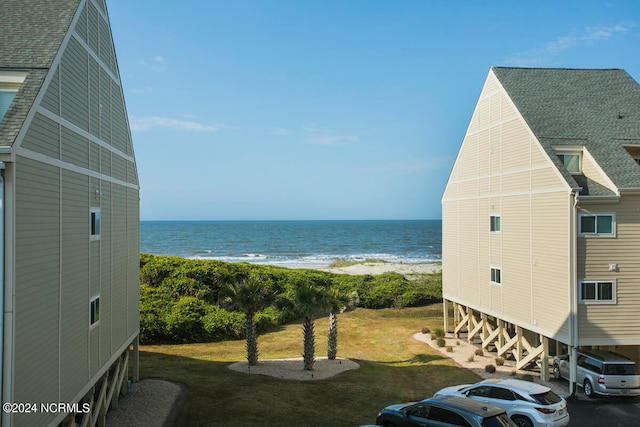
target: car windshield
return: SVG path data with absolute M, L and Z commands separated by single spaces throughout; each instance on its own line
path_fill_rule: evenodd
M 636 375 L 635 364 L 629 363 L 627 364 L 605 364 L 604 369 L 604 375 Z
M 563 399 L 555 393 L 550 390 L 549 391 L 542 393 L 530 395 L 539 403 L 545 405 L 552 405 L 559 402 Z
M 482 423 L 482 427 L 510 427 L 514 425 L 505 413 L 498 415 L 493 417 L 485 418 Z

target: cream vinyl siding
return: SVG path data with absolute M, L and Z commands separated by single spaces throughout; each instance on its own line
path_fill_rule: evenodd
M 640 196 L 634 195 L 626 196 L 622 195 L 619 203 L 603 203 L 597 204 L 584 202 L 579 204 L 579 213 L 615 213 L 615 237 L 578 237 L 578 280 L 616 280 L 616 302 L 612 304 L 578 304 L 579 331 L 580 345 L 617 344 L 640 345 L 640 323 L 637 318 L 640 308 L 640 247 Z M 610 271 L 610 264 L 617 264 L 617 271 Z
M 491 72 L 490 72 L 468 128 L 443 196 L 443 294 L 445 298 L 549 336 L 566 338 L 569 303 L 569 247 L 570 190 L 551 161 L 530 131 Z M 490 215 L 501 215 L 501 232 L 490 233 Z M 490 283 L 490 267 L 501 268 L 502 284 Z M 549 294 L 555 299 L 550 305 L 545 303 Z
M 532 222 L 531 227 L 532 243 L 531 247 L 532 303 L 532 316 L 537 326 L 545 330 L 554 331 L 553 336 L 566 342 L 569 338 L 569 330 L 568 313 L 570 285 L 571 281 L 568 254 L 570 250 L 569 243 L 569 230 L 568 219 L 572 213 L 572 207 L 571 196 L 564 192 L 532 194 L 531 199 Z
M 447 298 L 454 300 L 459 300 L 461 296 L 460 281 L 461 262 L 458 250 L 460 243 L 459 222 L 458 205 L 453 203 L 443 203 L 442 210 L 442 263 L 444 267 L 442 271 L 443 280 L 443 284 L 446 284 Z
M 597 164 L 588 151 L 584 150 L 581 159 L 581 166 L 583 174 L 601 185 L 613 191 L 613 192 L 617 192 L 617 188 L 615 186 L 611 181 L 604 173 Z

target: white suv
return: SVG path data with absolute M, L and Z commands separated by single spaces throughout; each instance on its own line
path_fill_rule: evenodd
M 563 427 L 569 424 L 570 419 L 567 409 L 566 401 L 555 393 L 548 387 L 532 382 L 514 379 L 489 379 L 477 383 L 454 386 L 445 388 L 435 393 L 435 395 L 454 395 L 463 396 L 499 407 L 505 410 L 507 414 L 518 427 Z
M 640 396 L 640 375 L 637 374 L 636 365 L 633 361 L 619 354 L 611 352 L 606 353 L 591 351 L 577 351 L 577 384 L 582 387 L 585 395 L 591 398 L 597 394 L 609 396 Z M 557 379 L 564 378 L 569 379 L 570 362 L 567 355 L 554 357 L 553 375 Z

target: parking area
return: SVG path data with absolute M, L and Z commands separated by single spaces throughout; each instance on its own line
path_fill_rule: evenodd
M 571 419 L 570 426 L 589 427 L 634 427 L 640 425 L 640 397 L 630 398 L 610 398 L 600 397 L 592 399 L 585 396 L 581 388 L 578 388 L 577 394 L 572 398 L 568 399 L 568 409 Z M 444 347 L 439 347 L 425 334 L 415 334 L 414 338 L 429 344 L 433 349 L 454 360 L 459 364 L 483 378 L 505 378 L 510 377 L 515 373 L 519 376 L 531 373 L 534 381 L 546 385 L 559 395 L 567 396 L 569 392 L 568 382 L 564 379 L 545 382 L 540 381 L 538 374 L 534 372 L 518 371 L 507 361 L 504 366 L 498 366 L 495 373 L 489 374 L 483 369 L 486 365 L 494 362 L 494 356 L 490 354 L 474 357 L 472 362 L 469 357 L 477 348 L 462 339 L 456 339 L 451 336 L 445 337 L 448 345 L 452 346 L 452 351 L 447 351 Z
M 640 398 L 604 398 L 588 399 L 580 390 L 576 397 L 568 400 L 568 408 L 571 419 L 570 426 L 593 427 L 599 427 L 603 426 L 612 427 L 628 427 L 640 425 Z

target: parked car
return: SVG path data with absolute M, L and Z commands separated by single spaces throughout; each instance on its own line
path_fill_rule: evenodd
M 515 379 L 489 379 L 473 384 L 466 384 L 448 387 L 436 392 L 435 396 L 462 396 L 501 408 L 505 411 L 512 421 L 519 427 L 562 427 L 568 425 L 570 420 L 566 401 L 555 393 L 548 387 L 532 382 Z
M 469 399 L 455 396 L 438 396 L 416 402 L 388 406 L 380 411 L 376 420 L 376 424 L 386 427 L 439 427 L 446 426 L 481 427 L 515 427 L 503 409 Z
M 635 362 L 622 355 L 613 352 L 577 351 L 577 372 L 576 383 L 583 388 L 585 395 L 591 398 L 596 395 L 613 396 L 640 396 L 640 381 Z M 570 380 L 570 363 L 568 355 L 554 356 L 553 374 L 556 379 L 564 378 Z

